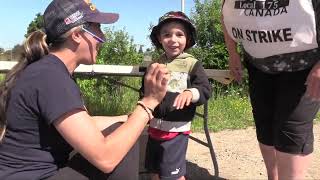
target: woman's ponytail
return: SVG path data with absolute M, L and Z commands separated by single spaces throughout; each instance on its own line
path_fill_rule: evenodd
M 46 35 L 44 32 L 40 31 L 36 31 L 32 33 L 31 33 L 24 43 L 24 52 L 20 61 L 6 74 L 5 78 L 2 83 L 1 81 L 0 88 L 0 140 L 1 142 L 5 134 L 7 122 L 6 117 L 6 113 L 7 105 L 12 87 L 15 85 L 15 82 L 21 71 L 25 69 L 26 66 L 40 59 L 44 56 L 48 54 L 49 52 L 48 46 L 46 42 Z

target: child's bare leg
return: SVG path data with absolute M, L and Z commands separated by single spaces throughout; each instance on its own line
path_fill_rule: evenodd
M 159 175 L 157 174 L 152 173 L 151 176 L 151 180 L 160 180 Z

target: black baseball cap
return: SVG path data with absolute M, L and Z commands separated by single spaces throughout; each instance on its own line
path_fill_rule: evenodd
M 47 35 L 47 42 L 53 42 L 57 39 L 63 34 L 75 27 L 83 24 L 89 22 L 104 24 L 110 24 L 115 22 L 119 19 L 119 14 L 113 13 L 107 13 L 101 12 L 88 0 L 53 0 L 48 6 L 45 11 L 43 16 L 44 18 L 44 25 L 45 31 Z

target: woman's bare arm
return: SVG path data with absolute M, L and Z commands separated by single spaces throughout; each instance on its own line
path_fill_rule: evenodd
M 80 109 L 72 111 L 59 118 L 58 120 L 54 122 L 54 125 L 58 131 L 70 145 L 91 163 L 102 171 L 108 173 L 114 169 L 124 157 L 136 142 L 148 122 L 152 118 L 152 114 L 149 111 L 138 105 L 127 120 L 113 132 L 110 135 L 104 136 L 101 131 L 106 124 L 99 122 L 97 126 L 97 121 L 103 121 L 103 118 L 96 118 L 92 117 L 84 110 Z M 164 97 L 166 92 L 168 78 L 168 73 L 164 65 L 155 64 L 152 64 L 148 72 L 144 81 L 145 85 L 145 95 L 141 101 L 149 108 L 154 109 Z M 106 121 L 110 121 L 114 122 L 125 119 L 121 117 L 109 117 L 112 119 L 106 118 Z

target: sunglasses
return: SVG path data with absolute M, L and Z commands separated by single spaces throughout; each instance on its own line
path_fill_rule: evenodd
M 82 26 L 82 30 L 89 34 L 93 37 L 99 42 L 101 43 L 105 43 L 106 41 L 106 40 L 101 38 L 87 29 L 83 27 Z

